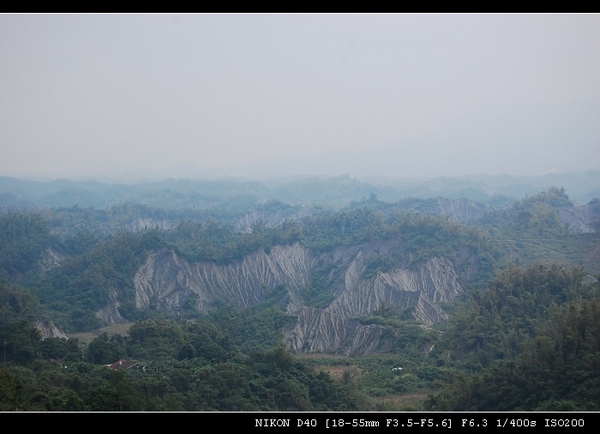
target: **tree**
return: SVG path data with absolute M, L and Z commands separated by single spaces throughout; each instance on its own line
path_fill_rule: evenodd
M 8 369 L 0 368 L 0 411 L 11 411 L 15 410 L 15 397 L 16 383 L 14 378 Z
M 32 321 L 38 319 L 41 313 L 40 305 L 36 297 L 29 290 L 7 283 L 0 282 L 0 325 L 20 320 Z
M 122 342 L 118 338 L 110 337 L 104 332 L 102 335 L 98 336 L 91 341 L 87 348 L 87 359 L 93 363 L 100 364 L 109 364 L 114 362 L 125 356 L 125 348 Z
M 4 357 L 9 361 L 20 364 L 28 364 L 40 356 L 40 345 L 42 337 L 40 332 L 33 326 L 24 320 L 7 323 L 0 327 L 0 343 L 4 343 Z

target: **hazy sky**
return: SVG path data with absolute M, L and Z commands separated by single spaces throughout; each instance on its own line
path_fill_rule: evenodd
M 0 18 L 0 176 L 94 176 L 124 172 L 183 170 L 195 167 L 222 174 L 293 173 L 407 176 L 463 175 L 473 173 L 542 174 L 600 167 L 600 14 L 63 14 L 4 14 Z

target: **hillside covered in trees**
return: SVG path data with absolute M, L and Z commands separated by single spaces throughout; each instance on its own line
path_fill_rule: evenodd
M 56 190 L 51 183 L 34 186 L 11 179 L 14 189 L 0 197 L 0 339 L 3 351 L 0 372 L 0 410 L 135 410 L 492 410 L 600 410 L 599 285 L 600 271 L 600 199 L 581 204 L 572 201 L 564 188 L 555 187 L 519 198 L 499 195 L 472 197 L 406 197 L 345 178 L 330 182 L 279 186 L 278 194 L 251 183 L 196 183 L 171 181 L 132 189 L 93 183 L 97 206 L 71 202 L 83 197 L 77 189 Z M 334 341 L 328 329 L 344 330 L 344 339 Z M 307 200 L 319 194 L 330 201 Z

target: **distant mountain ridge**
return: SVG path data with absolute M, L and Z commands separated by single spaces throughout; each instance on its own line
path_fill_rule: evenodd
M 386 350 L 394 341 L 394 328 L 402 320 L 428 328 L 448 318 L 444 305 L 457 299 L 467 285 L 484 284 L 494 270 L 507 264 L 556 259 L 566 264 L 585 266 L 588 273 L 599 273 L 600 198 L 581 205 L 570 199 L 565 189 L 556 187 L 525 197 L 488 196 L 483 200 L 469 196 L 404 197 L 391 187 L 380 188 L 345 176 L 267 185 L 259 182 L 174 180 L 129 186 L 63 181 L 40 183 L 0 178 L 1 221 L 0 273 L 18 283 L 30 283 L 40 300 L 71 330 L 91 330 L 99 325 L 126 322 L 151 315 L 191 316 L 228 306 L 238 309 L 266 307 L 279 309 L 290 321 L 281 331 L 287 347 L 296 352 L 329 352 L 346 356 Z M 103 208 L 66 203 L 86 197 L 107 205 Z
M 563 187 L 571 199 L 579 203 L 586 203 L 600 196 L 600 169 L 562 174 L 552 172 L 542 176 L 521 177 L 504 175 L 474 175 L 461 177 L 415 178 L 396 178 L 376 177 L 354 178 L 347 174 L 321 177 L 313 176 L 290 178 L 265 178 L 189 177 L 125 183 L 89 180 L 31 180 L 6 177 L 0 177 L 0 208 L 65 207 L 75 206 L 103 208 L 119 202 L 132 202 L 167 208 L 222 206 L 229 200 L 239 200 L 241 195 L 257 203 L 273 199 L 278 199 L 289 204 L 318 204 L 340 207 L 373 194 L 386 201 L 393 201 L 411 198 L 428 198 L 441 197 L 453 199 L 462 197 L 487 203 L 493 203 L 503 198 L 519 198 L 555 187 Z

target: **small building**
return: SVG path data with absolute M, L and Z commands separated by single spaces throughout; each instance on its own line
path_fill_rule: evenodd
M 138 369 L 145 370 L 144 366 L 141 366 L 138 362 L 125 360 L 126 359 L 120 359 L 120 360 L 111 364 L 106 365 L 104 365 L 110 369 L 117 370 L 121 370 Z

